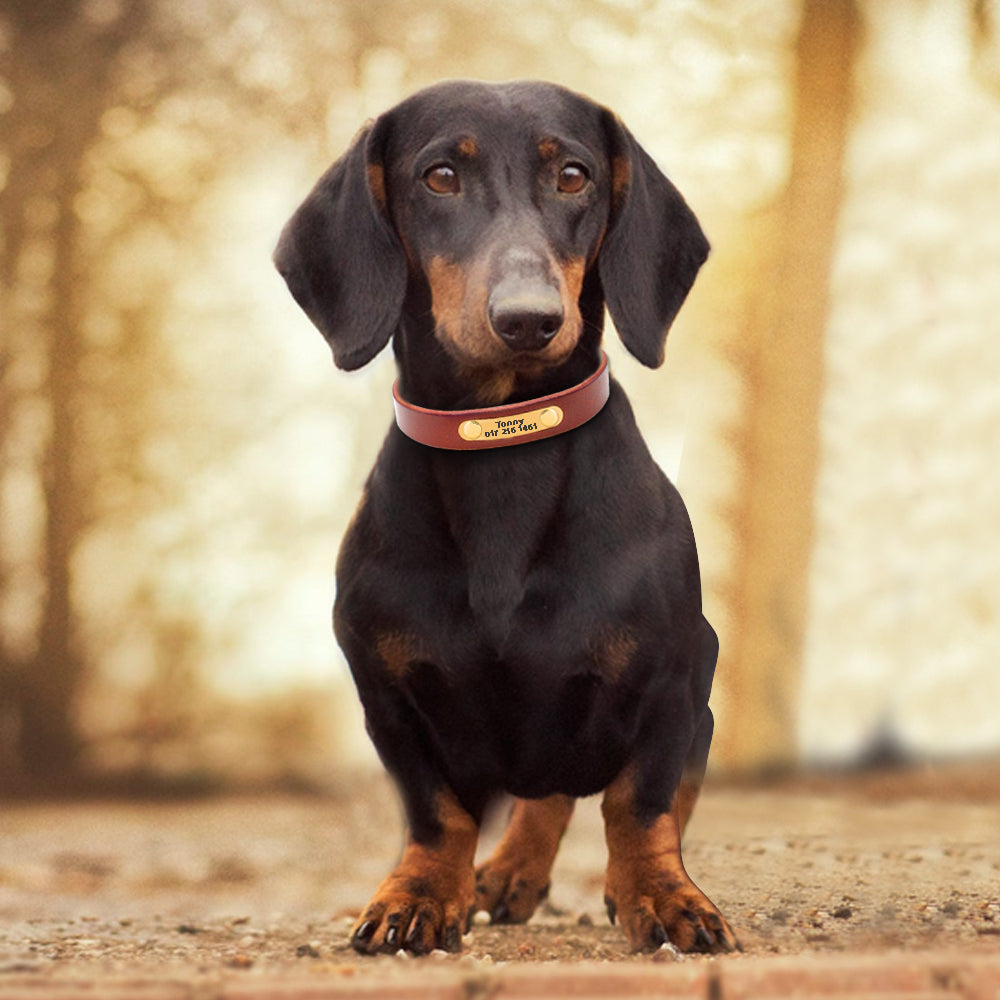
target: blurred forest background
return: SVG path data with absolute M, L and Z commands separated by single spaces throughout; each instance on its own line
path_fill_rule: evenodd
M 268 260 L 281 224 L 362 123 L 418 87 L 445 77 L 550 78 L 614 107 L 679 186 L 703 221 L 715 250 L 670 338 L 664 369 L 648 373 L 611 342 L 613 370 L 631 394 L 652 449 L 687 499 L 700 543 L 708 614 L 722 636 L 713 767 L 727 770 L 1000 753 L 1000 4 L 995 0 L 446 0 L 430 5 L 384 0 L 0 0 L 0 786 L 68 784 L 96 774 L 188 782 L 328 781 L 340 767 L 372 762 L 349 677 L 328 627 L 336 547 L 390 415 L 391 356 L 352 376 L 335 372 L 324 344 L 291 300 Z

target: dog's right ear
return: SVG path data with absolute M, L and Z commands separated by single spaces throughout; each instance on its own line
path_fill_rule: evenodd
M 272 259 L 296 301 L 329 342 L 337 366 L 350 371 L 366 364 L 385 346 L 399 322 L 407 283 L 407 267 L 404 249 L 391 223 L 387 209 L 383 156 L 389 124 L 385 115 L 358 135 L 349 150 L 323 175 L 283 229 Z

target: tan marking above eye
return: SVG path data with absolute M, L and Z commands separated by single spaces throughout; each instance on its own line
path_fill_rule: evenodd
M 457 194 L 460 190 L 460 183 L 458 173 L 450 166 L 446 164 L 439 164 L 429 168 L 423 175 L 423 181 L 427 188 L 438 195 Z
M 576 163 L 569 163 L 561 168 L 557 182 L 557 188 L 561 193 L 570 194 L 579 194 L 585 189 L 589 182 L 589 174 L 585 167 Z
M 559 154 L 559 146 L 554 139 L 543 139 L 538 146 L 539 153 L 543 160 L 550 160 Z

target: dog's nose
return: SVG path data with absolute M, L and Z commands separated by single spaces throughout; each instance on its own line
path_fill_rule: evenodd
M 538 351 L 545 347 L 561 329 L 564 317 L 562 302 L 558 289 L 540 282 L 518 282 L 502 282 L 496 286 L 490 295 L 488 309 L 490 323 L 497 334 L 511 349 L 518 351 Z

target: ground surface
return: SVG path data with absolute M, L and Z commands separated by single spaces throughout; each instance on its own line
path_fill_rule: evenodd
M 786 783 L 765 787 L 708 787 L 689 829 L 684 855 L 690 874 L 726 914 L 744 943 L 745 955 L 716 960 L 629 956 L 620 930 L 608 924 L 602 905 L 605 851 L 597 801 L 581 802 L 559 856 L 549 903 L 527 926 L 474 926 L 461 956 L 360 958 L 347 945 L 347 928 L 398 854 L 402 834 L 394 793 L 380 776 L 349 782 L 332 798 L 261 796 L 169 802 L 0 802 L 0 996 L 68 996 L 97 982 L 117 996 L 139 995 L 137 984 L 170 983 L 177 996 L 210 997 L 272 983 L 261 995 L 287 996 L 272 984 L 306 982 L 315 990 L 350 987 L 346 995 L 369 995 L 382 984 L 464 983 L 460 997 L 499 994 L 467 985 L 522 967 L 581 961 L 631 977 L 632 986 L 668 964 L 687 981 L 716 968 L 774 968 L 834 959 L 878 964 L 883 956 L 947 952 L 961 962 L 984 962 L 1000 976 L 1000 778 L 988 770 Z M 701 985 L 691 995 L 722 995 Z

